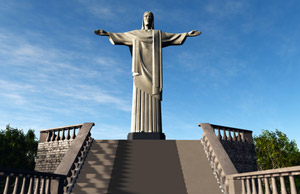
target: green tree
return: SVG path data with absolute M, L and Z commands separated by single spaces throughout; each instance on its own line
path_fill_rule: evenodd
M 289 140 L 286 134 L 276 129 L 275 132 L 267 130 L 262 130 L 262 134 L 258 136 L 254 136 L 254 140 L 255 148 L 257 156 L 257 161 L 258 169 L 261 170 L 273 169 L 300 165 L 300 153 L 295 140 Z M 300 177 L 296 175 L 295 179 L 296 185 L 297 190 L 300 191 Z M 289 182 L 286 178 L 285 182 L 288 193 L 290 193 Z M 277 185 L 280 186 L 279 180 L 280 179 L 276 179 Z
M 289 140 L 286 134 L 276 129 L 275 132 L 267 130 L 262 130 L 262 134 L 254 137 L 254 141 L 257 158 L 257 162 L 259 170 L 263 170 L 279 168 L 300 165 L 300 153 L 295 140 Z
M 38 142 L 33 130 L 29 129 L 25 135 L 22 129 L 13 128 L 7 125 L 5 130 L 0 130 L 0 167 L 9 168 L 13 168 L 30 170 L 34 170 Z

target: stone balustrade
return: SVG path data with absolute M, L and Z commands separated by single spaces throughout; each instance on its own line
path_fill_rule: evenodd
M 230 194 L 264 194 L 262 193 L 268 194 L 272 193 L 273 194 L 279 194 L 277 193 L 285 194 L 289 193 L 293 194 L 297 194 L 300 190 L 300 188 L 296 188 L 295 180 L 295 176 L 300 176 L 300 166 L 291 167 L 276 169 L 260 171 L 246 173 L 234 174 L 228 176 L 230 184 Z M 241 181 L 241 192 L 239 188 L 237 192 L 238 187 L 235 185 L 237 181 Z
M 57 167 L 55 171 L 55 174 L 61 174 L 67 176 L 67 178 L 64 184 L 64 192 L 67 193 L 71 193 L 72 189 L 84 162 L 93 140 L 90 132 L 95 123 L 83 123 L 76 137 L 72 142 L 71 145 L 67 151 L 64 155 L 61 161 Z
M 57 174 L 47 173 L 32 171 L 27 171 L 14 169 L 10 169 L 0 168 L 0 186 L 5 184 L 4 188 L 0 188 L 0 192 L 4 194 L 11 194 L 9 193 L 18 194 L 41 194 L 39 193 L 47 194 L 54 193 L 63 194 L 63 186 L 66 176 Z
M 218 137 L 216 136 L 215 131 L 211 124 L 207 123 L 202 123 L 198 125 L 201 126 L 201 127 L 203 131 L 203 135 L 201 141 L 208 159 L 210 161 L 210 165 L 214 173 L 221 190 L 223 193 L 228 194 L 229 192 L 229 184 L 228 180 L 226 176 L 230 174 L 234 174 L 238 173 L 230 158 L 226 152 Z
M 83 124 L 80 124 L 76 125 L 66 126 L 64 127 L 54 128 L 42 130 L 40 130 L 40 138 L 39 143 L 46 142 L 52 142 L 62 140 L 70 140 L 75 139 L 77 134 L 81 128 Z
M 214 129 L 217 136 L 219 140 L 227 141 L 231 141 L 244 142 L 253 143 L 252 132 L 253 131 L 248 130 L 229 127 L 224 126 L 216 125 L 211 124 L 212 128 Z
M 35 170 L 38 171 L 52 173 L 56 170 L 62 159 L 70 147 L 72 143 L 76 138 L 84 124 L 77 124 L 79 125 L 74 125 L 62 127 L 40 130 L 40 137 L 37 154 Z

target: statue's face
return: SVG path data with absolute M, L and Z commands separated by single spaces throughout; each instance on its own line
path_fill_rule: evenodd
M 146 14 L 143 19 L 144 21 L 144 23 L 145 27 L 149 27 L 149 29 L 152 25 L 153 21 L 153 16 L 150 14 Z

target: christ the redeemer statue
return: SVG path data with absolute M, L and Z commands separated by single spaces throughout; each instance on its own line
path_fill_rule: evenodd
M 121 33 L 117 33 L 107 32 L 101 29 L 93 31 L 96 34 L 102 36 L 108 36 L 108 37 L 112 44 L 119 45 L 125 45 L 129 47 L 132 55 L 133 90 L 132 112 L 131 133 L 128 134 L 128 139 L 165 139 L 165 136 L 162 132 L 161 111 L 162 89 L 163 84 L 162 81 L 162 48 L 171 45 L 180 45 L 184 43 L 186 37 L 190 37 L 199 35 L 202 33 L 194 30 L 187 33 L 168 33 L 158 30 L 154 30 L 154 17 L 152 12 L 145 12 L 143 19 L 142 29 Z

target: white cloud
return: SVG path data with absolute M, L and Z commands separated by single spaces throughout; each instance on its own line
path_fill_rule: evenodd
M 209 3 L 205 6 L 205 10 L 209 13 L 214 15 L 218 17 L 229 17 L 229 16 L 241 13 L 244 13 L 245 11 L 248 7 L 248 5 L 246 1 L 238 0 L 230 0 L 220 1 L 216 0 L 218 1 L 209 1 Z

